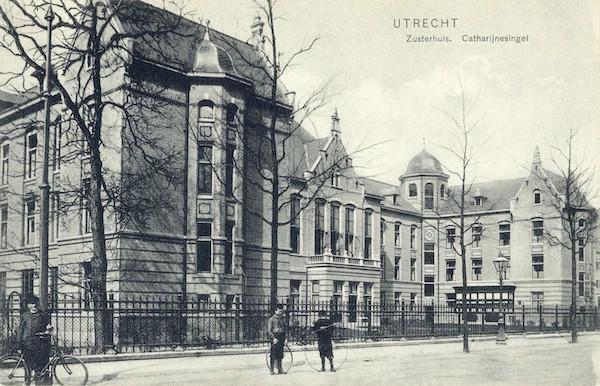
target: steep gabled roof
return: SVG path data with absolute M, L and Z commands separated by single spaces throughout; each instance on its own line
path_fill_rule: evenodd
M 187 73 L 194 73 L 194 65 L 197 60 L 196 54 L 205 36 L 207 28 L 200 24 L 165 10 L 138 0 L 112 0 L 111 4 L 115 7 L 123 33 L 136 36 L 133 40 L 133 51 L 134 57 L 166 66 Z M 263 56 L 252 45 L 215 30 L 210 29 L 210 40 L 219 48 L 218 53 L 221 57 L 223 63 L 231 62 L 232 66 L 221 66 L 233 76 L 238 76 L 250 82 L 258 96 L 269 98 L 272 90 L 272 83 L 270 72 Z M 283 84 L 278 84 L 278 100 L 285 103 L 285 88 Z
M 500 180 L 482 183 L 475 183 L 471 185 L 467 198 L 468 205 L 465 209 L 466 213 L 495 210 L 510 210 L 510 201 L 514 199 L 524 181 L 523 177 L 512 179 Z M 454 214 L 458 213 L 458 206 L 456 201 L 459 199 L 461 186 L 449 186 L 448 198 L 440 208 L 440 214 Z M 476 195 L 482 197 L 484 202 L 479 206 L 474 205 Z M 456 200 L 451 198 L 456 196 Z

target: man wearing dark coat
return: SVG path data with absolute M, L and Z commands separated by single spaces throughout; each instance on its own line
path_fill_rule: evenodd
M 333 356 L 332 337 L 335 326 L 327 316 L 327 311 L 319 311 L 319 319 L 314 322 L 312 330 L 316 332 L 318 343 L 318 347 L 321 360 L 321 371 L 325 371 L 325 358 L 329 359 L 330 371 L 335 372 L 333 361 Z
M 275 365 L 277 366 L 278 374 L 284 374 L 284 371 L 282 367 L 282 361 L 284 354 L 284 347 L 286 336 L 287 325 L 283 313 L 283 306 L 278 305 L 274 314 L 268 321 L 268 330 L 271 338 L 270 357 L 270 373 L 274 374 Z
M 48 361 L 50 350 L 50 340 L 49 335 L 43 336 L 39 334 L 48 334 L 52 328 L 49 315 L 41 310 L 39 306 L 39 299 L 32 295 L 27 298 L 26 302 L 27 310 L 22 314 L 19 330 L 19 342 L 23 351 L 24 359 L 35 373 L 35 378 L 36 384 L 51 384 L 51 378 L 48 376 L 44 377 L 40 377 L 41 373 Z

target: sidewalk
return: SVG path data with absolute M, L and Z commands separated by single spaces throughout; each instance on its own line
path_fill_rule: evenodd
M 262 354 L 266 352 L 267 348 L 265 345 L 260 347 L 239 347 L 212 349 L 197 349 L 131 353 L 105 354 L 79 356 L 86 363 L 108 362 L 175 358 L 220 356 L 233 355 Z M 391 341 L 369 342 L 357 342 L 343 343 L 336 346 L 351 349 L 379 347 L 410 346 L 421 345 L 444 344 L 456 344 L 462 342 L 462 337 L 454 338 L 433 338 L 408 340 L 404 339 Z M 559 332 L 557 333 L 523 334 L 511 334 L 507 335 L 508 341 L 524 339 L 537 339 L 570 338 L 570 332 Z M 295 352 L 312 351 L 316 351 L 317 347 L 314 345 L 303 346 L 294 344 L 289 344 L 290 349 Z M 470 342 L 482 342 L 493 341 L 497 338 L 494 336 L 476 336 L 469 339 Z M 600 335 L 600 331 L 578 332 L 578 336 Z

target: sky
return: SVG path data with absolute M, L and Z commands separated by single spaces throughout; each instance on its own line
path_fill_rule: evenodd
M 342 139 L 354 158 L 360 174 L 396 184 L 411 158 L 425 147 L 450 169 L 455 170 L 459 163 L 445 147 L 456 149 L 458 132 L 450 116 L 460 115 L 459 79 L 470 107 L 466 123 L 478 122 L 469 140 L 474 148 L 471 178 L 480 182 L 525 176 L 536 145 L 540 147 L 543 164 L 552 170 L 551 146 L 563 144 L 570 129 L 578 131 L 575 147 L 578 160 L 585 166 L 596 169 L 595 186 L 600 187 L 600 62 L 600 2 L 596 0 L 580 0 L 576 2 L 536 0 L 395 0 L 360 1 L 356 0 L 278 0 L 276 4 L 278 42 L 284 59 L 315 37 L 321 38 L 315 48 L 301 57 L 285 76 L 284 81 L 288 89 L 296 92 L 300 100 L 324 83 L 330 82 L 333 92 L 326 109 L 311 116 L 304 126 L 316 136 L 326 136 L 330 129 L 330 117 L 336 107 L 341 119 Z M 188 0 L 182 2 L 196 20 L 210 19 L 212 28 L 244 40 L 250 38 L 250 25 L 257 10 L 252 0 Z M 527 36 L 526 42 L 476 43 L 463 42 L 463 35 L 472 35 Z M 447 19 L 454 28 L 415 28 L 413 19 Z M 446 38 L 451 42 L 407 42 L 407 35 Z M 174 0 L 144 0 L 159 5 Z M 408 29 L 403 19 L 411 19 Z
M 597 169 L 596 186 L 600 186 L 600 78 L 600 10 L 598 1 L 588 0 L 573 2 L 534 0 L 481 0 L 449 1 L 429 0 L 379 1 L 337 0 L 322 1 L 306 0 L 299 2 L 279 0 L 276 9 L 279 46 L 284 56 L 289 55 L 314 37 L 320 37 L 317 47 L 304 55 L 283 79 L 288 89 L 296 91 L 300 99 L 326 82 L 331 82 L 334 92 L 326 109 L 313 116 L 305 125 L 310 132 L 318 136 L 326 136 L 330 128 L 330 115 L 336 107 L 340 115 L 343 140 L 351 152 L 357 151 L 354 164 L 360 166 L 359 173 L 396 184 L 411 158 L 425 147 L 450 169 L 457 169 L 457 159 L 443 147 L 456 149 L 458 132 L 449 116 L 460 116 L 459 79 L 471 112 L 467 115 L 468 124 L 478 122 L 469 142 L 474 145 L 472 178 L 477 181 L 519 177 L 526 175 L 536 144 L 540 147 L 543 165 L 553 170 L 551 146 L 563 144 L 570 129 L 578 131 L 575 146 L 578 160 L 588 167 Z M 257 10 L 251 0 L 195 0 L 186 2 L 186 8 L 194 13 L 196 19 L 210 19 L 211 27 L 245 40 L 250 37 L 250 25 Z M 475 43 L 463 42 L 463 35 L 471 35 L 527 36 L 527 42 Z M 413 19 L 456 19 L 454 28 L 415 28 Z M 406 42 L 408 36 L 447 36 L 450 42 Z M 407 29 L 404 19 L 412 19 Z

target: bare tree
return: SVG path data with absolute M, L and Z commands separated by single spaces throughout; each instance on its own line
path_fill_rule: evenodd
M 557 226 L 551 226 L 545 225 L 544 234 L 550 245 L 558 246 L 569 251 L 571 266 L 571 296 L 570 309 L 571 343 L 577 343 L 577 308 L 578 258 L 584 259 L 585 247 L 594 243 L 594 234 L 598 227 L 598 211 L 591 205 L 590 201 L 597 197 L 597 189 L 593 184 L 594 172 L 583 159 L 578 159 L 575 144 L 577 130 L 570 129 L 567 137 L 562 143 L 552 146 L 551 161 L 558 173 L 554 173 L 538 167 L 533 169 L 533 174 L 545 183 L 545 192 L 549 197 L 548 201 L 559 222 Z
M 450 213 L 454 215 L 447 220 L 456 227 L 457 233 L 450 241 L 455 252 L 460 257 L 462 267 L 461 271 L 462 299 L 461 307 L 463 334 L 463 352 L 469 353 L 467 301 L 467 286 L 466 254 L 467 248 L 474 241 L 467 241 L 468 232 L 478 232 L 481 238 L 484 229 L 480 223 L 480 215 L 469 216 L 469 211 L 475 204 L 473 198 L 476 192 L 473 191 L 474 185 L 474 178 L 471 173 L 474 160 L 478 148 L 472 144 L 474 132 L 478 129 L 478 125 L 483 117 L 473 118 L 472 114 L 479 98 L 480 92 L 470 101 L 466 95 L 462 80 L 459 76 L 460 92 L 456 95 L 459 105 L 457 114 L 442 109 L 442 113 L 451 121 L 456 137 L 456 146 L 439 145 L 445 150 L 451 154 L 459 163 L 457 171 L 445 167 L 449 174 L 460 180 L 458 186 L 448 191 L 448 198 L 446 207 L 442 207 L 440 213 Z M 454 242 L 458 238 L 458 245 Z
M 106 208 L 110 206 L 121 226 L 132 224 L 143 227 L 149 211 L 169 201 L 159 195 L 151 198 L 143 193 L 144 188 L 157 185 L 167 188 L 180 178 L 182 166 L 175 162 L 179 153 L 151 124 L 155 116 L 169 117 L 169 103 L 159 96 L 170 87 L 161 82 L 158 76 L 154 79 L 134 74 L 153 74 L 133 59 L 142 51 L 156 61 L 175 67 L 182 65 L 175 45 L 179 38 L 193 36 L 197 31 L 186 28 L 183 10 L 173 13 L 138 2 L 119 0 L 106 2 L 92 1 L 9 0 L 0 7 L 0 48 L 7 56 L 12 55 L 23 63 L 21 71 L 3 73 L 5 84 L 28 86 L 27 75 L 45 76 L 46 42 L 43 32 L 47 27 L 44 16 L 51 8 L 56 21 L 52 24 L 53 44 L 51 48 L 53 57 L 49 79 L 55 103 L 62 102 L 60 126 L 65 136 L 62 140 L 76 144 L 60 156 L 65 160 L 70 157 L 83 158 L 81 178 L 65 179 L 55 186 L 54 193 L 68 199 L 62 201 L 62 208 L 80 205 L 80 211 L 87 213 L 92 239 L 91 277 L 90 288 L 95 307 L 101 310 L 106 308 L 107 271 Z M 107 329 L 110 322 L 102 311 L 97 319 L 96 335 L 101 345 L 110 344 L 111 333 Z M 127 158 L 129 168 L 115 172 L 114 165 L 104 165 L 114 151 L 120 151 Z M 116 132 L 120 140 L 109 140 Z M 153 189 L 157 193 L 169 189 Z

